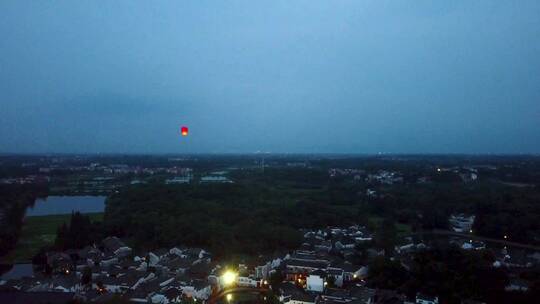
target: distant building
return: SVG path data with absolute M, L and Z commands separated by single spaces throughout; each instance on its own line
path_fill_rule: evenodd
M 204 176 L 202 177 L 201 178 L 201 183 L 232 183 L 232 181 L 226 177 L 224 176 Z
M 371 189 L 367 189 L 366 191 L 366 195 L 369 197 L 373 198 L 377 196 L 377 192 L 376 191 Z
M 451 215 L 449 219 L 449 223 L 452 229 L 456 232 L 468 232 L 472 229 L 475 219 L 475 215 L 467 216 L 463 214 L 458 214 L 456 215 Z
M 175 177 L 171 179 L 168 179 L 164 182 L 167 184 L 181 184 L 190 183 L 192 179 L 192 176 L 188 175 L 189 176 L 185 176 Z

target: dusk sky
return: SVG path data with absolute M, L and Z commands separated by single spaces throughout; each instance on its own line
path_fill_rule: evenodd
M 0 152 L 133 153 L 202 153 L 283 152 L 316 153 L 540 153 L 540 1 L 199 1 L 3 1 L 0 6 Z M 189 137 L 180 137 L 180 125 L 190 126 Z

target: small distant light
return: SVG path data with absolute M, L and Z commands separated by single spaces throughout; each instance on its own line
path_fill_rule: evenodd
M 356 279 L 357 278 L 357 274 L 353 274 L 353 278 Z
M 470 228 L 469 233 L 473 233 L 473 230 L 471 229 Z
M 324 282 L 324 286 L 327 286 L 328 284 L 328 282 Z
M 266 281 L 265 279 L 263 282 L 264 285 L 267 285 L 268 283 L 267 279 Z
M 507 235 L 504 235 L 504 239 L 507 239 L 508 238 Z
M 437 171 L 440 172 L 441 172 L 441 168 L 437 168 Z

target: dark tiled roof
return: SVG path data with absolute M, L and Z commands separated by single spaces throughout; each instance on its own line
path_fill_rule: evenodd
M 361 303 L 366 303 L 368 299 L 370 299 L 375 293 L 375 291 L 376 290 L 361 286 L 355 286 L 349 289 L 351 297 L 364 301 L 364 302 Z
M 326 271 L 319 269 L 316 270 L 311 273 L 311 275 L 315 275 L 319 276 L 323 278 L 326 277 L 327 274 Z
M 315 297 L 314 295 L 303 292 L 299 292 L 291 295 L 291 299 L 296 301 L 309 302 L 315 302 Z
M 343 262 L 341 263 L 333 264 L 332 267 L 343 269 L 343 271 L 348 272 L 355 272 L 359 270 L 362 266 L 352 264 L 352 263 L 347 262 Z
M 75 293 L 53 292 L 0 292 L 0 303 L 19 304 L 57 304 L 55 303 L 63 304 L 67 303 L 73 299 Z
M 120 248 L 120 247 L 124 247 L 125 245 L 119 238 L 115 237 L 108 237 L 102 241 L 103 246 L 108 250 L 111 252 L 113 252 Z
M 192 264 L 194 260 L 193 259 L 185 258 L 179 258 L 179 257 L 174 259 L 163 262 L 162 264 L 170 269 L 170 270 L 183 269 L 189 268 Z
M 404 296 L 399 294 L 395 291 L 394 290 L 390 290 L 378 289 L 380 290 L 376 290 L 374 297 L 374 303 L 377 304 L 400 304 L 404 302 L 405 301 L 405 297 Z
M 300 288 L 289 282 L 287 282 L 279 285 L 278 289 L 281 295 L 286 297 L 290 296 L 292 300 L 302 301 L 309 302 L 314 302 L 315 298 L 313 295 L 306 293 Z
M 327 269 L 326 270 L 327 274 L 330 275 L 334 276 L 338 275 L 342 275 L 343 274 L 343 270 L 341 269 L 337 269 L 329 268 Z
M 163 292 L 163 295 L 169 299 L 170 300 L 171 300 L 182 295 L 182 290 L 178 288 L 174 287 L 170 288 L 169 288 Z
M 349 297 L 349 291 L 344 289 L 332 288 L 327 288 L 324 292 L 324 296 L 335 297 L 343 298 L 348 297 Z
M 309 261 L 293 259 L 289 259 L 288 261 L 287 259 L 287 266 L 298 267 L 308 267 L 313 268 L 324 269 L 327 267 L 327 263 L 315 261 Z
M 205 288 L 209 286 L 210 284 L 205 280 L 193 280 L 191 284 L 190 285 L 194 287 L 196 290 L 200 290 Z

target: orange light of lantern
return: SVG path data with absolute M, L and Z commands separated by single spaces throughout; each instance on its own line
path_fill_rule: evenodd
M 184 126 L 182 126 L 181 129 L 181 135 L 183 136 L 187 136 L 188 134 L 188 127 Z

